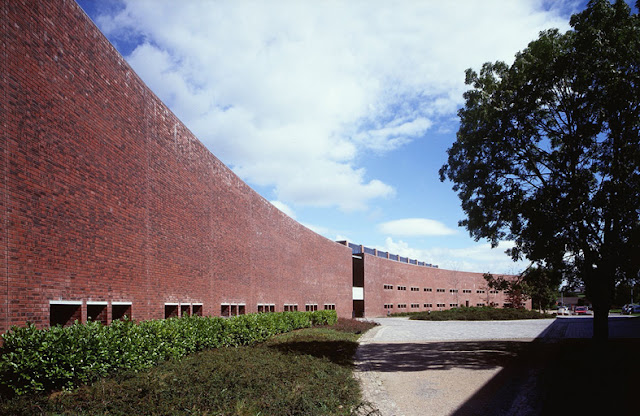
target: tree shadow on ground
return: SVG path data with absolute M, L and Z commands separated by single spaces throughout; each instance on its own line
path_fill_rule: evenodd
M 640 389 L 640 358 L 640 320 L 635 318 L 610 318 L 611 336 L 617 333 L 626 338 L 612 338 L 606 343 L 597 343 L 590 339 L 569 339 L 558 336 L 577 331 L 592 321 L 588 319 L 558 319 L 538 339 L 524 346 L 512 360 L 494 377 L 454 412 L 453 416 L 482 415 L 511 416 L 515 415 L 596 414 L 627 414 L 637 408 Z
M 528 346 L 529 342 L 519 341 L 463 341 L 457 342 L 394 343 L 376 344 L 362 344 L 358 353 L 358 359 L 367 363 L 368 370 L 382 372 L 392 372 L 438 370 L 447 370 L 452 368 L 475 369 L 490 369 L 504 366 L 514 359 Z

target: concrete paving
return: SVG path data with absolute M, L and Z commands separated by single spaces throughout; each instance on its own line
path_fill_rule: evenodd
M 473 414 L 465 404 L 473 396 L 477 399 L 479 390 L 491 401 L 491 395 L 499 395 L 508 399 L 510 408 L 504 410 L 504 414 L 517 415 L 535 414 L 532 409 L 536 404 L 526 400 L 519 391 L 534 381 L 535 374 L 531 373 L 531 366 L 513 365 L 518 359 L 518 353 L 529 347 L 531 342 L 554 342 L 560 339 L 573 338 L 590 338 L 592 334 L 592 317 L 561 317 L 556 319 L 509 321 L 481 321 L 477 322 L 461 321 L 411 321 L 405 318 L 384 318 L 374 319 L 381 325 L 362 335 L 356 357 L 357 375 L 361 382 L 364 399 L 372 404 L 382 416 L 433 416 Z M 610 318 L 610 338 L 640 338 L 640 319 Z M 492 388 L 487 388 L 488 381 L 501 377 L 505 382 L 491 383 Z M 501 371 L 509 364 L 510 371 Z

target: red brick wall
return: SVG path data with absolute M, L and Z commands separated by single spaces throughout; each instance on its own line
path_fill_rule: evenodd
M 450 309 L 452 303 L 465 307 L 468 300 L 470 306 L 476 306 L 481 303 L 487 305 L 494 303 L 501 307 L 505 304 L 505 297 L 503 291 L 496 294 L 490 293 L 482 273 L 474 273 L 448 270 L 414 265 L 386 259 L 362 253 L 365 279 L 364 289 L 365 317 L 383 316 L 387 314 L 386 304 L 392 304 L 393 308 L 388 310 L 392 313 L 430 310 Z M 384 289 L 384 285 L 392 285 L 393 289 Z M 419 308 L 412 308 L 411 304 L 418 304 Z M 403 303 L 407 308 L 397 308 Z M 411 288 L 418 288 L 420 291 L 412 291 Z M 471 293 L 464 293 L 463 290 L 471 290 Z M 445 304 L 445 307 L 438 307 L 437 304 Z M 399 291 L 398 286 L 407 288 Z M 532 307 L 529 300 L 526 307 Z M 437 289 L 444 289 L 444 292 L 438 292 Z M 431 307 L 423 306 L 432 303 Z M 424 288 L 431 288 L 430 292 Z M 452 293 L 451 289 L 458 291 Z
M 276 209 L 246 185 L 203 146 L 138 77 L 74 1 L 3 1 L 1 12 L 2 123 L 0 197 L 0 278 L 2 282 L 0 309 L 0 331 L 29 322 L 48 326 L 50 300 L 82 300 L 86 320 L 86 301 L 131 301 L 133 319 L 163 318 L 165 302 L 202 303 L 205 316 L 219 314 L 221 302 L 245 302 L 247 312 L 255 312 L 257 303 L 275 303 L 278 311 L 284 303 L 296 303 L 304 311 L 304 303 L 334 303 L 341 316 L 351 316 L 351 250 L 311 232 Z

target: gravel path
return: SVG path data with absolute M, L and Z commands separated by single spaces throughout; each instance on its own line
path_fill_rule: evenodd
M 467 401 L 473 396 L 475 403 L 503 401 L 509 405 L 499 414 L 520 415 L 535 414 L 536 403 L 521 394 L 534 380 L 536 375 L 531 363 L 519 362 L 518 353 L 530 350 L 532 340 L 547 342 L 565 338 L 590 338 L 592 321 L 590 317 L 568 317 L 564 318 L 537 320 L 467 322 L 463 321 L 411 321 L 405 318 L 384 318 L 374 319 L 380 324 L 362 336 L 356 356 L 357 376 L 361 382 L 364 399 L 372 404 L 382 416 L 433 416 L 474 414 Z M 610 318 L 610 337 L 640 337 L 640 319 Z

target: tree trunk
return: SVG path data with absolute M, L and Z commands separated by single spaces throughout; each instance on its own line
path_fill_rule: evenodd
M 597 342 L 606 342 L 608 339 L 608 319 L 609 307 L 596 307 L 594 304 L 593 334 L 593 339 Z

